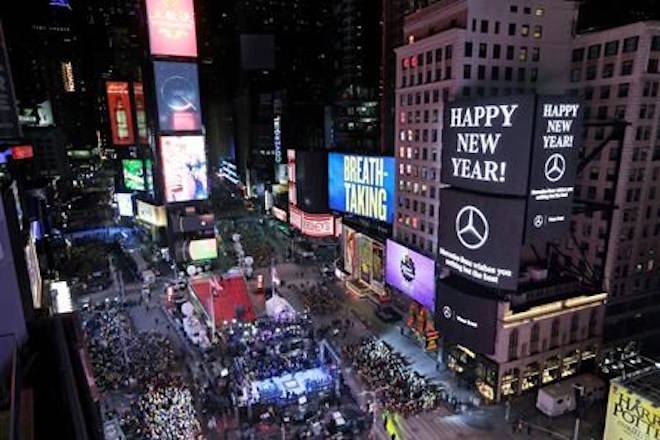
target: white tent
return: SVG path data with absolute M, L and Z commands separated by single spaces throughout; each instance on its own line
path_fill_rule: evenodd
M 266 312 L 269 317 L 279 320 L 283 320 L 290 319 L 295 317 L 296 313 L 294 309 L 287 300 L 280 296 L 275 293 L 270 299 L 266 301 L 265 306 Z

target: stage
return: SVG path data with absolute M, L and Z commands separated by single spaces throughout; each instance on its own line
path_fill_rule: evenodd
M 270 378 L 265 380 L 252 382 L 251 386 L 249 399 L 252 404 L 261 403 L 280 403 L 287 402 L 293 399 L 298 399 L 311 393 L 317 393 L 325 389 L 330 389 L 333 385 L 335 380 L 328 367 L 321 367 Z
M 256 317 L 252 304 L 248 295 L 246 283 L 243 277 L 234 275 L 234 276 L 223 278 L 217 278 L 219 288 L 216 289 L 216 296 L 212 295 L 211 279 L 199 279 L 191 282 L 191 289 L 197 300 L 203 308 L 209 319 L 214 319 L 216 324 L 216 328 L 220 328 L 224 321 L 229 321 L 240 318 L 236 316 L 236 311 L 242 309 L 242 315 L 239 320 L 246 321 L 254 321 Z

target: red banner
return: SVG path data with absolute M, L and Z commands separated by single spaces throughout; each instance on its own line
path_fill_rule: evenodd
M 126 82 L 108 81 L 106 84 L 106 91 L 110 125 L 113 145 L 125 146 L 134 144 L 135 139 L 129 92 L 129 84 Z
M 31 145 L 21 145 L 12 147 L 12 156 L 13 160 L 22 160 L 32 158 L 34 157 L 33 146 Z
M 192 0 L 146 0 L 149 29 L 150 46 L 152 55 L 178 56 L 189 57 L 197 57 L 197 51 L 194 8 Z

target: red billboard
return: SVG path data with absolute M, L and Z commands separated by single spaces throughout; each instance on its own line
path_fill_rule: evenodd
M 112 144 L 123 146 L 134 144 L 135 139 L 129 92 L 129 86 L 128 82 L 108 81 L 106 84 L 106 90 L 109 119 L 112 137 Z
M 146 0 L 151 55 L 197 57 L 197 50 L 194 9 L 192 0 Z
M 15 160 L 22 160 L 32 158 L 34 157 L 33 145 L 18 145 L 11 148 L 12 154 L 12 158 Z
M 133 87 L 136 118 L 137 132 L 140 144 L 148 144 L 147 130 L 146 107 L 143 86 L 142 82 L 134 82 Z

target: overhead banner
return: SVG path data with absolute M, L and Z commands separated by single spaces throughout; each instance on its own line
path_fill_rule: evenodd
M 387 284 L 396 288 L 425 307 L 430 311 L 435 310 L 435 264 L 434 260 L 418 253 L 400 244 L 388 239 L 386 245 L 386 266 L 385 277 Z
M 193 0 L 146 0 L 150 47 L 152 55 L 191 57 L 197 57 L 197 49 L 195 19 Z
M 155 86 L 157 93 L 157 103 L 160 131 L 196 131 L 201 129 L 201 110 L 199 92 L 198 71 L 196 63 L 160 61 L 154 61 Z
M 490 298 L 485 298 L 464 293 L 465 289 L 456 288 L 447 282 L 439 280 L 436 298 L 437 309 L 435 313 L 436 329 L 440 331 L 447 340 L 483 354 L 494 354 L 498 304 L 497 300 Z
M 532 156 L 525 241 L 542 240 L 551 240 L 565 235 L 569 228 L 576 174 L 578 162 L 579 144 L 581 137 L 582 111 L 581 106 L 574 98 L 562 96 L 538 96 Z
M 135 141 L 134 130 L 129 91 L 129 82 L 109 81 L 106 84 L 107 105 L 109 114 L 108 115 L 112 139 L 112 144 L 116 146 L 124 146 L 133 145 Z
M 534 95 L 516 96 L 460 101 L 448 104 L 444 112 L 444 123 L 442 133 L 443 148 L 442 152 L 441 181 L 456 188 L 493 194 L 525 196 L 527 191 L 530 151 L 535 102 Z
M 446 189 L 440 192 L 440 201 L 439 246 L 439 261 L 442 266 L 463 277 L 489 287 L 515 290 L 517 286 L 524 224 L 525 199 L 498 198 Z
M 208 178 L 205 145 L 203 136 L 161 136 L 161 157 L 163 169 L 165 195 L 167 203 L 184 202 L 195 200 L 204 200 L 208 198 Z
M 0 24 L 0 139 L 17 139 L 22 137 L 18 119 L 16 100 L 9 62 L 4 34 Z
M 328 158 L 328 189 L 330 209 L 369 218 L 383 222 L 392 223 L 394 212 L 395 160 L 391 157 L 349 155 L 338 153 L 329 153 Z

